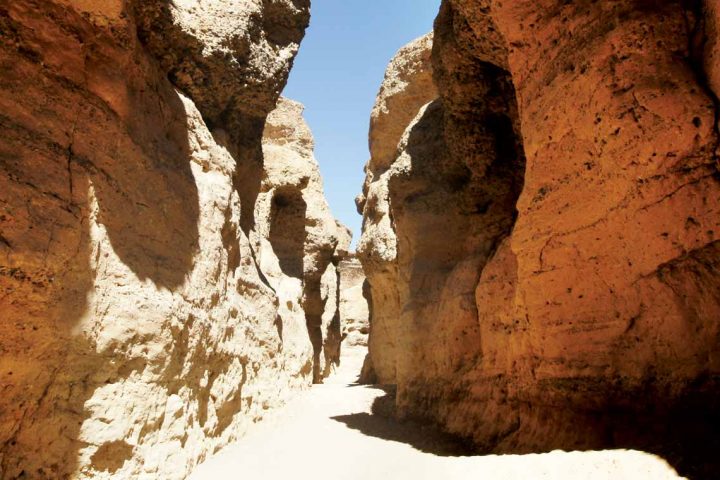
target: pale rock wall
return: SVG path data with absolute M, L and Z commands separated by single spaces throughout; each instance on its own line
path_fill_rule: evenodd
M 369 312 L 368 303 L 365 297 L 367 288 L 365 275 L 361 264 L 355 256 L 351 256 L 341 261 L 338 267 L 340 275 L 340 315 L 344 347 L 353 348 L 367 348 L 369 329 Z
M 408 123 L 416 116 L 420 107 L 437 97 L 437 91 L 433 84 L 430 57 L 432 49 L 432 35 L 429 34 L 400 49 L 388 67 L 372 113 L 369 140 L 371 157 L 365 168 L 366 178 L 362 193 L 357 199 L 358 210 L 363 216 L 362 235 L 358 242 L 357 253 L 371 287 L 368 291 L 373 333 L 369 338 L 369 349 L 372 354 L 363 375 L 365 381 L 373 380 L 382 383 L 394 383 L 396 378 L 396 358 L 395 349 L 399 336 L 395 330 L 401 306 L 398 295 L 397 240 L 390 211 L 388 190 L 389 170 L 395 158 L 398 144 Z
M 318 165 L 313 155 L 314 143 L 311 131 L 302 116 L 303 106 L 297 102 L 282 97 L 276 108 L 268 117 L 263 139 L 264 175 L 254 217 L 267 221 L 258 221 L 257 238 L 261 245 L 260 262 L 272 286 L 281 298 L 281 309 L 288 309 L 303 317 L 309 332 L 315 357 L 314 381 L 319 382 L 331 373 L 333 366 L 339 362 L 341 335 L 339 317 L 337 264 L 347 253 L 350 235 L 346 228 L 336 222 L 325 199 Z M 277 212 L 284 216 L 279 218 Z
M 334 376 L 330 381 L 334 383 L 372 383 L 376 381 L 368 352 L 369 322 L 369 297 L 370 289 L 361 263 L 355 253 L 350 253 L 339 263 L 338 268 L 340 282 L 339 299 L 339 309 L 342 334 L 342 348 L 339 367 Z
M 263 178 L 261 143 L 265 117 L 274 107 L 309 17 L 308 1 L 138 2 L 78 0 L 22 0 L 0 3 L 0 301 L 0 477 L 5 479 L 120 478 L 182 479 L 204 458 L 241 436 L 247 427 L 312 381 L 313 353 L 296 281 L 272 273 L 275 263 L 263 226 L 274 222 L 257 198 Z M 314 223 L 302 248 L 301 271 L 325 271 L 319 258 L 336 255 L 335 221 L 302 216 L 301 227 Z M 324 207 L 318 178 L 311 175 L 301 193 L 311 214 Z

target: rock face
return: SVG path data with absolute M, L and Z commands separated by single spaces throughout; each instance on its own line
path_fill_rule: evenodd
M 416 116 L 419 108 L 437 96 L 437 91 L 432 80 L 432 71 L 430 60 L 432 45 L 432 36 L 428 35 L 413 42 L 399 51 L 386 70 L 385 78 L 372 113 L 369 144 L 372 156 L 365 168 L 366 178 L 362 193 L 357 200 L 358 210 L 364 213 L 362 235 L 358 243 L 357 253 L 372 287 L 369 296 L 373 332 L 369 339 L 369 349 L 371 353 L 372 371 L 367 370 L 363 376 L 367 379 L 372 378 L 382 383 L 396 383 L 396 346 L 399 336 L 395 331 L 400 310 L 400 300 L 398 296 L 397 239 L 389 206 L 388 183 L 391 174 L 389 170 L 396 156 L 398 144 L 408 123 Z
M 318 165 L 313 155 L 314 143 L 310 130 L 302 117 L 303 105 L 281 97 L 276 109 L 268 117 L 263 139 L 263 151 L 265 163 L 265 172 L 256 206 L 255 217 L 258 221 L 257 233 L 251 236 L 259 243 L 261 268 L 280 299 L 280 313 L 305 320 L 290 322 L 304 325 L 312 343 L 314 358 L 313 380 L 317 383 L 330 374 L 333 366 L 339 364 L 341 337 L 338 264 L 346 256 L 351 239 L 351 233 L 336 221 L 330 212 L 324 193 Z
M 710 1 L 692 8 L 681 2 L 598 2 L 445 0 L 435 26 L 432 67 L 440 98 L 417 109 L 395 151 L 390 167 L 378 176 L 370 161 L 364 192 L 364 225 L 360 256 L 367 270 L 372 295 L 370 351 L 378 379 L 397 381 L 399 414 L 433 418 L 451 431 L 472 438 L 480 447 L 501 452 L 646 445 L 665 435 L 685 435 L 717 412 L 720 344 L 720 176 L 717 155 L 717 7 Z
M 350 348 L 367 348 L 369 329 L 369 316 L 368 303 L 365 297 L 367 288 L 366 277 L 359 260 L 354 256 L 349 256 L 340 263 L 338 268 L 340 275 L 340 317 L 343 335 L 343 346 Z
M 273 110 L 309 17 L 309 1 L 145 2 L 58 0 L 20 0 L 0 4 L 0 316 L 0 472 L 3 479 L 122 478 L 182 479 L 202 459 L 242 435 L 245 428 L 298 389 L 308 386 L 318 362 L 306 324 L 321 331 L 321 358 L 333 360 L 340 330 L 329 327 L 337 313 L 337 265 L 345 233 L 328 216 L 306 126 L 300 122 L 298 105 L 282 100 L 266 129 L 267 170 L 262 167 L 264 117 Z

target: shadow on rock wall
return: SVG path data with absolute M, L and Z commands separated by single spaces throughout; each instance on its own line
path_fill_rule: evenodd
M 631 448 L 655 453 L 668 459 L 681 474 L 697 478 L 717 478 L 717 372 L 717 251 L 716 166 L 717 129 L 712 129 L 714 94 L 706 95 L 701 68 L 687 68 L 703 13 L 687 11 L 680 2 L 661 2 L 647 10 L 637 2 L 556 2 L 557 11 L 549 14 L 537 1 L 491 2 L 494 7 L 477 9 L 477 1 L 445 1 L 435 29 L 434 71 L 445 113 L 431 103 L 407 134 L 390 178 L 391 215 L 398 237 L 399 290 L 403 312 L 393 325 L 400 347 L 389 351 L 397 356 L 398 412 L 402 418 L 427 418 L 475 441 L 482 453 L 540 453 L 555 449 L 573 450 Z M 511 46 L 491 45 L 495 39 L 476 36 L 479 31 L 491 37 L 501 31 L 512 36 Z M 635 107 L 638 98 L 653 98 L 656 108 Z M 512 77 L 506 69 L 508 53 L 512 58 Z M 579 30 L 566 29 L 570 18 Z M 593 140 L 601 149 L 586 148 Z
M 45 1 L 38 10 L 18 2 L 0 9 L 0 34 L 16 41 L 3 43 L 0 55 L 3 139 L 0 148 L 1 233 L 5 254 L 0 269 L 0 309 L 3 313 L 0 378 L 2 420 L 0 424 L 0 475 L 4 478 L 68 478 L 78 467 L 78 452 L 89 445 L 81 439 L 81 427 L 89 415 L 85 405 L 98 387 L 120 381 L 145 367 L 144 360 L 125 358 L 122 351 L 98 351 L 95 336 L 111 318 L 103 318 L 104 312 L 89 310 L 88 296 L 111 296 L 124 288 L 122 274 L 113 283 L 112 272 L 101 271 L 106 253 L 91 232 L 105 230 L 113 251 L 131 273 L 161 289 L 174 290 L 183 285 L 198 247 L 199 195 L 191 172 L 185 109 L 175 90 L 133 41 L 123 47 L 75 11 Z M 93 467 L 112 473 L 133 455 L 133 447 L 121 441 L 105 443 L 92 457 Z
M 303 278 L 304 264 L 304 251 L 307 234 L 305 225 L 306 219 L 307 206 L 301 191 L 294 187 L 279 188 L 275 193 L 272 200 L 269 239 L 274 252 L 278 259 L 281 270 L 287 276 L 299 279 Z

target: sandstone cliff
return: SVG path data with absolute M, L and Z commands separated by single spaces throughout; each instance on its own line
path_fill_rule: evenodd
M 367 368 L 364 377 L 375 379 L 381 383 L 394 383 L 396 372 L 396 348 L 401 336 L 395 331 L 401 306 L 398 295 L 397 240 L 390 211 L 388 192 L 389 170 L 396 156 L 397 146 L 407 125 L 416 115 L 419 108 L 438 95 L 433 83 L 430 62 L 432 35 L 427 35 L 402 48 L 391 62 L 386 71 L 385 78 L 372 113 L 369 142 L 371 157 L 365 168 L 366 178 L 362 193 L 357 200 L 358 209 L 364 213 L 362 235 L 358 243 L 357 253 L 372 288 L 369 297 L 373 333 L 369 337 L 369 348 L 371 353 L 372 373 Z
M 257 0 L 214 2 L 23 0 L 0 3 L 0 304 L 0 475 L 4 479 L 116 478 L 182 479 L 199 461 L 241 435 L 246 427 L 312 381 L 313 351 L 303 309 L 313 304 L 312 322 L 322 315 L 325 350 L 335 349 L 326 318 L 336 316 L 336 297 L 337 279 L 329 267 L 338 262 L 338 228 L 328 216 L 306 131 L 274 132 L 266 148 L 284 142 L 301 151 L 295 156 L 269 153 L 268 171 L 263 168 L 261 140 L 266 116 L 274 108 L 309 18 L 309 1 Z M 304 241 L 301 250 L 288 252 L 283 229 L 272 228 L 288 219 Z M 321 287 L 300 293 L 298 275 L 311 277 Z M 283 169 L 297 173 L 298 183 L 277 179 Z M 284 101 L 273 118 L 284 116 L 289 103 Z
M 338 268 L 340 275 L 340 315 L 344 347 L 366 349 L 368 344 L 369 324 L 369 316 L 367 299 L 365 298 L 367 288 L 366 277 L 359 261 L 354 255 L 350 255 L 341 262 Z
M 332 367 L 339 363 L 341 336 L 338 264 L 347 255 L 351 237 L 350 232 L 332 217 L 324 193 L 318 165 L 313 155 L 314 143 L 312 135 L 302 116 L 303 106 L 291 100 L 281 98 L 276 109 L 268 117 L 263 139 L 264 175 L 254 217 L 258 219 L 257 236 L 261 251 L 261 267 L 279 297 L 281 312 L 298 316 L 312 343 L 314 358 L 313 381 L 318 382 L 331 373 Z
M 369 325 L 369 285 L 360 262 L 355 254 L 351 254 L 340 263 L 338 268 L 340 276 L 340 320 L 343 338 L 340 366 L 333 379 L 333 383 L 372 383 L 376 381 L 373 375 L 372 367 L 368 351 Z
M 387 170 L 379 176 L 368 167 L 360 257 L 367 269 L 372 298 L 370 352 L 379 379 L 397 381 L 399 414 L 432 418 L 451 431 L 472 438 L 480 447 L 497 451 L 527 451 L 615 446 L 647 446 L 665 436 L 698 440 L 691 432 L 712 420 L 717 407 L 720 342 L 719 197 L 717 103 L 717 8 L 713 2 L 633 2 L 494 1 L 444 0 L 435 28 L 431 68 L 441 98 L 415 110 Z

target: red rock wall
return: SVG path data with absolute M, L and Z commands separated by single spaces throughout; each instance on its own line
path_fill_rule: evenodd
M 409 152 L 412 168 L 403 167 L 403 152 L 392 166 L 400 175 L 390 181 L 390 213 L 396 235 L 402 315 L 398 318 L 397 365 L 407 365 L 407 375 L 398 374 L 398 406 L 402 414 L 428 416 L 483 446 L 500 452 L 640 444 L 676 428 L 666 421 L 712 413 L 717 404 L 720 343 L 720 179 L 717 156 L 718 146 L 716 80 L 717 9 L 712 1 L 692 8 L 687 2 L 623 1 L 594 2 L 445 0 L 435 26 L 434 71 L 444 113 L 424 126 L 419 121 L 405 133 L 419 138 L 434 127 L 447 146 L 449 160 L 436 150 Z M 510 197 L 493 196 L 491 205 L 510 200 L 517 185 L 516 218 L 506 228 L 492 219 L 492 208 L 452 218 L 463 197 L 447 197 L 441 175 L 424 176 L 414 164 L 466 166 L 479 179 L 490 174 L 487 162 L 515 169 L 497 178 Z M 475 296 L 462 315 L 450 299 L 472 284 Z M 487 221 L 499 229 L 491 247 L 482 247 Z M 439 301 L 425 309 L 418 299 L 435 288 Z M 487 116 L 488 107 L 504 105 L 505 120 Z M 444 263 L 431 263 L 450 241 L 454 253 L 442 256 Z M 481 238 L 458 226 L 468 221 L 482 232 Z M 417 184 L 423 185 L 423 205 L 415 210 Z M 466 198 L 482 198 L 487 179 Z M 483 164 L 482 139 L 490 141 Z M 464 282 L 453 276 L 462 270 L 468 277 Z M 488 261 L 474 257 L 478 252 L 491 255 Z
M 533 404 L 599 411 L 614 408 L 670 407 L 684 396 L 698 392 L 715 397 L 720 309 L 717 236 L 720 223 L 715 92 L 709 89 L 695 39 L 703 25 L 700 12 L 684 9 L 679 2 L 617 2 L 562 6 L 553 2 L 514 2 L 493 6 L 492 14 L 509 47 L 508 64 L 517 93 L 523 143 L 527 161 L 524 189 L 518 203 L 519 215 L 512 234 L 497 256 L 502 273 L 495 276 L 487 268 L 477 290 L 484 360 L 507 366 L 502 381 L 518 393 L 503 394 L 503 387 L 494 389 L 493 400 L 502 404 L 511 397 Z M 545 425 L 540 410 L 529 423 L 520 417 L 519 430 L 504 441 L 510 446 L 515 442 L 546 443 L 543 437 L 553 430 L 557 442 L 592 436 L 568 425 L 566 434 L 557 434 L 557 418 Z M 500 284 L 504 278 L 513 284 L 500 286 L 507 299 L 496 307 Z

